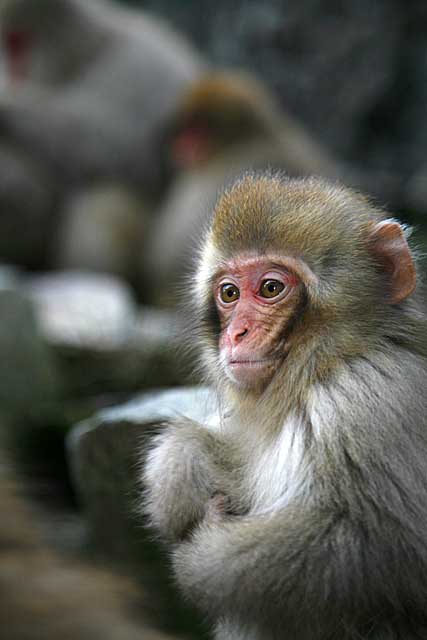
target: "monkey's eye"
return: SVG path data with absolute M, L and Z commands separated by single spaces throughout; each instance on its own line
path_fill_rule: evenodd
M 260 295 L 265 298 L 273 298 L 279 295 L 284 289 L 284 284 L 278 280 L 270 279 L 266 279 L 261 284 L 260 291 Z
M 226 283 L 221 286 L 220 291 L 220 297 L 223 302 L 228 303 L 233 302 L 239 298 L 240 293 L 238 288 L 234 284 L 230 283 Z

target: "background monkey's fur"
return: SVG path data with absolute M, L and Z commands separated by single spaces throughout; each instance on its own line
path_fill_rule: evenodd
M 413 640 L 427 637 L 427 395 L 426 326 L 421 287 L 396 305 L 390 288 L 401 256 L 412 263 L 402 230 L 393 270 L 376 256 L 369 234 L 387 216 L 357 193 L 316 179 L 296 180 L 261 175 L 244 177 L 221 197 L 201 254 L 195 285 L 188 287 L 191 312 L 198 311 L 198 335 L 207 376 L 218 388 L 222 415 L 219 427 L 208 427 L 179 418 L 155 438 L 145 468 L 146 508 L 154 525 L 171 545 L 174 574 L 183 592 L 214 620 L 217 640 Z M 242 389 L 231 383 L 222 368 L 218 347 L 221 326 L 213 297 L 215 271 L 241 253 L 292 255 L 311 276 L 303 278 L 304 300 L 290 327 L 291 347 L 267 387 L 260 390 Z M 218 494 L 227 502 L 218 507 Z

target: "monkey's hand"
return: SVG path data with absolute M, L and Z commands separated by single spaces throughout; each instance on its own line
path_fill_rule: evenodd
M 209 523 L 220 522 L 229 513 L 230 507 L 230 502 L 228 498 L 225 494 L 221 493 L 217 493 L 209 500 L 206 506 L 204 522 Z
M 330 566 L 330 544 L 334 547 L 343 532 L 341 524 L 335 528 L 335 513 L 321 513 L 296 506 L 269 514 L 241 516 L 237 515 L 225 516 L 216 521 L 204 520 L 185 541 L 174 549 L 172 558 L 176 577 L 181 589 L 193 603 L 215 619 L 229 617 L 240 620 L 244 624 L 257 624 L 263 619 L 267 629 L 280 610 L 280 620 L 290 625 L 297 624 L 303 602 L 305 614 L 309 619 L 311 610 L 316 607 Z M 322 611 L 328 612 L 340 599 L 339 587 L 325 602 Z M 310 592 L 307 587 L 307 567 L 310 567 L 310 579 L 317 587 Z
M 148 515 L 152 524 L 166 540 L 176 542 L 183 540 L 190 531 L 205 518 L 206 509 L 211 499 L 221 488 L 224 473 L 220 465 L 220 441 L 202 425 L 187 419 L 182 419 L 166 426 L 160 434 L 154 437 L 151 447 L 147 454 L 143 478 L 145 490 L 145 511 Z

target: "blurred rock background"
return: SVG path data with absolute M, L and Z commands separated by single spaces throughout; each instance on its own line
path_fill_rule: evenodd
M 169 581 L 165 553 L 144 529 L 139 504 L 138 470 L 150 437 L 170 415 L 183 412 L 196 417 L 215 414 L 214 403 L 205 389 L 174 388 L 202 384 L 183 338 L 185 321 L 177 310 L 200 233 L 219 191 L 242 170 L 278 168 L 292 175 L 320 174 L 361 188 L 415 228 L 413 238 L 422 258 L 427 241 L 427 7 L 422 0 L 323 2 L 317 0 L 257 0 L 219 1 L 135 0 L 127 2 L 95 0 L 0 0 L 0 442 L 35 509 L 45 547 L 88 563 L 101 562 L 113 572 L 130 574 L 138 586 L 144 618 L 151 626 L 182 637 L 200 637 L 202 622 L 182 605 Z M 9 640 L 26 640 L 12 633 Z M 0 524 L 0 547 L 5 535 Z

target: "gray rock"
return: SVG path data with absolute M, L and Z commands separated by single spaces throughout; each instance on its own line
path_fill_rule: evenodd
M 28 291 L 36 305 L 39 320 L 45 337 L 57 355 L 68 396 L 87 396 L 99 393 L 136 391 L 142 388 L 179 384 L 184 376 L 177 365 L 178 360 L 176 348 L 181 339 L 180 324 L 174 313 L 147 308 L 138 309 L 131 290 L 122 280 L 112 276 L 91 273 L 69 271 L 50 275 L 33 277 L 28 284 Z
M 28 292 L 35 303 L 39 320 L 46 336 L 52 344 L 96 350 L 114 350 L 128 339 L 136 320 L 136 306 L 130 288 L 120 280 L 111 276 L 95 274 L 82 271 L 64 271 L 59 273 L 32 277 L 28 283 Z
M 68 436 L 68 451 L 75 485 L 89 521 L 94 543 L 111 558 L 116 558 L 136 574 L 153 596 L 151 601 L 158 603 L 157 616 L 164 626 L 172 625 L 175 630 L 191 630 L 194 613 L 189 617 L 170 586 L 170 575 L 163 550 L 153 540 L 152 532 L 143 530 L 139 506 L 141 489 L 139 479 L 144 449 L 153 433 L 166 421 L 175 415 L 186 415 L 194 419 L 204 421 L 216 418 L 216 398 L 207 388 L 184 388 L 146 394 L 138 397 L 131 402 L 115 408 L 101 411 L 92 418 L 76 426 Z

